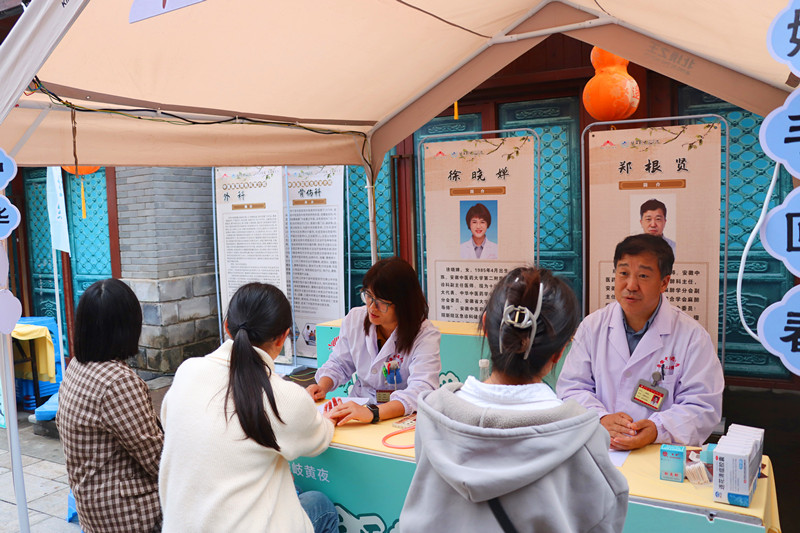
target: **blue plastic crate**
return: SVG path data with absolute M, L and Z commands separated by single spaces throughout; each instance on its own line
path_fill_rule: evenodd
M 18 405 L 27 410 L 34 410 L 36 407 L 36 402 L 34 390 L 33 381 L 21 378 L 15 378 L 16 400 Z M 45 398 L 58 392 L 62 378 L 62 373 L 60 361 L 55 361 L 56 377 L 56 383 L 51 383 L 48 381 L 39 381 L 39 392 L 40 398 Z

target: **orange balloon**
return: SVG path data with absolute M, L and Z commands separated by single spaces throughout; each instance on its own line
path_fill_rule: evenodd
M 584 89 L 582 99 L 587 112 L 596 119 L 602 121 L 622 120 L 632 115 L 638 107 L 640 99 L 640 93 L 638 85 L 635 80 L 627 71 L 628 61 L 607 51 L 594 47 L 591 53 L 591 60 L 596 72 L 595 76 L 589 80 Z
M 100 169 L 100 166 L 83 166 L 79 165 L 77 168 L 77 173 L 75 170 L 75 165 L 71 166 L 62 166 L 61 168 L 65 171 L 72 174 L 77 175 L 85 175 L 92 174 L 96 172 Z

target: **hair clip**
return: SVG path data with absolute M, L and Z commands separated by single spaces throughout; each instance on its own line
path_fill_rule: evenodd
M 531 328 L 529 344 L 523 359 L 527 360 L 533 345 L 533 341 L 537 331 L 537 321 L 541 311 L 544 286 L 540 282 L 537 304 L 533 314 L 526 306 L 513 306 L 508 304 L 508 299 L 505 303 L 499 333 L 499 346 L 501 354 L 503 350 L 502 341 L 502 334 L 503 328 L 507 325 L 520 329 L 524 329 Z

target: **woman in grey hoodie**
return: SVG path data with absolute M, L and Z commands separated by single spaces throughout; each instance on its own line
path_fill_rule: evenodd
M 451 382 L 438 390 L 420 394 L 415 442 L 417 466 L 398 524 L 402 532 L 440 531 L 521 532 L 617 532 L 623 529 L 629 490 L 625 478 L 612 464 L 608 455 L 609 436 L 596 415 L 572 401 L 562 402 L 542 379 L 557 363 L 579 323 L 579 305 L 568 285 L 545 269 L 517 268 L 496 285 L 481 316 L 482 329 L 491 354 L 492 372 L 483 383 L 470 376 L 464 384 Z

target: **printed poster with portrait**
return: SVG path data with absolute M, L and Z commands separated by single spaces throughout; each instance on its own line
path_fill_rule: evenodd
M 675 261 L 666 294 L 670 302 L 697 320 L 709 333 L 716 347 L 718 323 L 720 264 L 720 210 L 721 140 L 719 123 L 591 132 L 589 139 L 589 224 L 590 232 L 589 255 L 589 313 L 614 301 L 614 280 L 613 257 L 616 244 L 630 234 L 648 233 L 662 237 L 673 249 Z
M 534 137 L 525 136 L 489 139 L 423 143 L 426 210 L 427 290 L 432 319 L 445 321 L 476 322 L 494 285 L 511 269 L 535 262 L 535 244 Z

